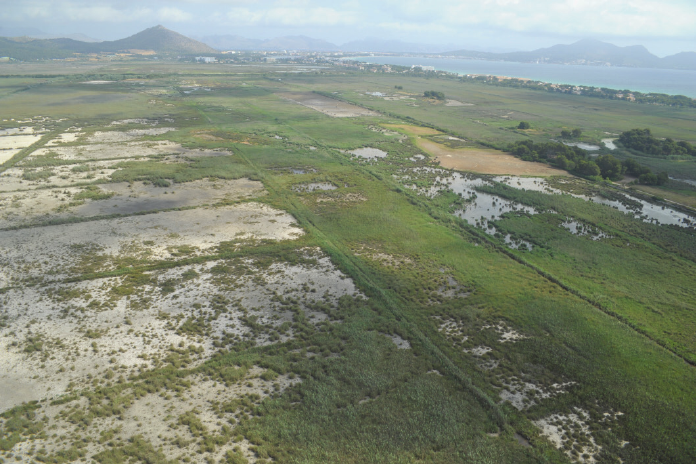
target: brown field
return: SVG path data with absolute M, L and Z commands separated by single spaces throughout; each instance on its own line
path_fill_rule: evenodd
M 413 135 L 437 135 L 441 134 L 441 132 L 431 128 L 401 124 L 384 124 L 381 126 L 389 128 L 403 131 Z
M 537 176 L 571 176 L 565 171 L 557 169 L 542 163 L 524 161 L 510 154 L 490 149 L 471 148 L 457 149 L 452 149 L 429 140 L 419 138 L 416 142 L 419 147 L 433 156 L 444 167 L 464 171 L 486 174 L 499 174 Z
M 379 114 L 370 110 L 336 100 L 317 94 L 309 92 L 288 92 L 276 94 L 281 98 L 292 101 L 301 105 L 323 113 L 329 116 L 338 118 L 347 117 L 372 116 L 378 116 Z

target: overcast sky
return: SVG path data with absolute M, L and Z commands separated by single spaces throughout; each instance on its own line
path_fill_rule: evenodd
M 348 0 L 55 0 L 3 0 L 0 10 L 0 28 L 34 28 L 57 34 L 82 33 L 98 39 L 111 40 L 124 37 L 158 24 L 188 35 L 229 34 L 261 39 L 287 35 L 303 35 L 327 40 L 337 44 L 370 37 L 434 44 L 449 44 L 470 48 L 531 49 L 591 37 L 623 45 L 641 44 L 660 56 L 681 51 L 696 51 L 696 0 Z

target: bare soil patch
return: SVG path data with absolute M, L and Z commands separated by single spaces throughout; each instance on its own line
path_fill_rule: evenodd
M 245 242 L 257 240 L 292 240 L 305 233 L 296 224 L 291 215 L 262 204 L 250 202 L 232 206 L 166 212 L 107 220 L 100 220 L 83 223 L 4 231 L 0 231 L 0 288 L 21 284 L 25 280 L 43 280 L 54 281 L 85 273 L 111 270 L 120 266 L 122 261 L 152 263 L 184 257 L 193 257 L 212 253 L 223 242 Z
M 524 161 L 509 154 L 495 150 L 466 148 L 462 149 L 452 149 L 440 144 L 424 139 L 417 139 L 417 145 L 423 150 L 434 156 L 441 166 L 448 168 L 464 171 L 486 174 L 502 174 L 536 176 L 571 176 L 565 171 L 559 170 L 542 163 Z
M 0 301 L 0 309 L 9 317 L 6 328 L 0 329 L 0 364 L 5 367 L 0 375 L 0 391 L 13 390 L 16 394 L 0 396 L 0 412 L 25 401 L 56 397 L 66 391 L 70 382 L 79 388 L 89 387 L 92 377 L 102 377 L 111 369 L 132 372 L 157 366 L 175 347 L 192 346 L 197 349 L 189 353 L 192 366 L 202 362 L 220 349 L 213 342 L 218 339 L 231 346 L 251 339 L 258 346 L 284 342 L 294 337 L 290 324 L 293 320 L 293 310 L 277 300 L 277 294 L 294 298 L 310 322 L 317 324 L 327 319 L 327 314 L 306 306 L 321 302 L 334 308 L 341 295 L 359 295 L 353 282 L 335 268 L 328 258 L 315 250 L 306 250 L 306 256 L 315 259 L 315 263 L 293 265 L 283 262 L 260 266 L 252 260 L 214 261 L 146 273 L 143 284 L 130 288 L 127 295 L 122 289 L 128 285 L 128 278 L 121 277 L 11 290 Z
M 22 190 L 33 190 L 50 186 L 68 187 L 77 184 L 83 184 L 111 178 L 112 174 L 118 170 L 114 166 L 123 160 L 108 160 L 56 166 L 48 168 L 35 168 L 13 167 L 0 173 L 0 192 L 10 192 Z M 43 172 L 47 174 L 30 180 L 26 178 L 25 173 L 29 173 L 29 178 L 33 172 Z M 136 158 L 129 161 L 147 161 L 149 158 Z M 0 194 L 0 212 L 2 207 L 4 195 Z M 188 162 L 184 158 L 182 162 Z
M 25 159 L 30 162 L 35 157 L 55 154 L 56 159 L 65 160 L 75 160 L 82 161 L 131 158 L 171 154 L 179 154 L 188 157 L 223 156 L 232 155 L 230 151 L 219 149 L 200 149 L 186 148 L 177 143 L 169 141 L 142 141 L 140 142 L 100 143 L 78 146 L 58 146 L 38 149 Z
M 215 204 L 225 201 L 235 201 L 261 195 L 264 191 L 262 183 L 246 179 L 209 181 L 208 178 L 167 187 L 159 187 L 141 182 L 105 184 L 91 188 L 89 192 L 98 195 L 101 199 L 80 198 L 88 191 L 80 187 L 72 187 L 53 189 L 38 189 L 19 192 L 0 193 L 0 229 L 35 224 L 58 218 L 107 216 L 117 214 L 127 215 L 144 212 Z
M 14 155 L 18 153 L 22 149 L 3 149 L 5 150 L 0 150 L 0 164 L 2 164 L 6 162 L 11 159 Z
M 372 116 L 378 116 L 378 113 L 353 105 L 336 100 L 320 95 L 312 93 L 292 92 L 294 93 L 278 93 L 277 95 L 281 98 L 292 101 L 301 105 L 315 110 L 332 117 L 349 117 Z

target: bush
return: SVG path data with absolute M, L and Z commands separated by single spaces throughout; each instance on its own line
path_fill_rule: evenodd
M 442 92 L 430 90 L 424 92 L 424 97 L 439 100 L 445 100 L 445 96 L 443 92 Z
M 518 126 L 518 129 L 522 130 L 526 130 L 531 128 L 531 124 L 525 121 L 521 121 Z

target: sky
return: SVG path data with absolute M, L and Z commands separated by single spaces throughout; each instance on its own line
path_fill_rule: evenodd
M 685 51 L 696 51 L 696 0 L 344 0 L 24 0 L 2 0 L 0 11 L 0 31 L 34 28 L 51 34 L 81 33 L 101 40 L 119 39 L 159 24 L 188 36 L 238 35 L 250 38 L 265 39 L 289 35 L 302 35 L 325 40 L 339 45 L 348 41 L 373 38 L 432 44 L 480 50 L 529 50 L 561 43 L 570 43 L 583 38 L 594 38 L 624 46 L 640 44 L 659 56 Z

